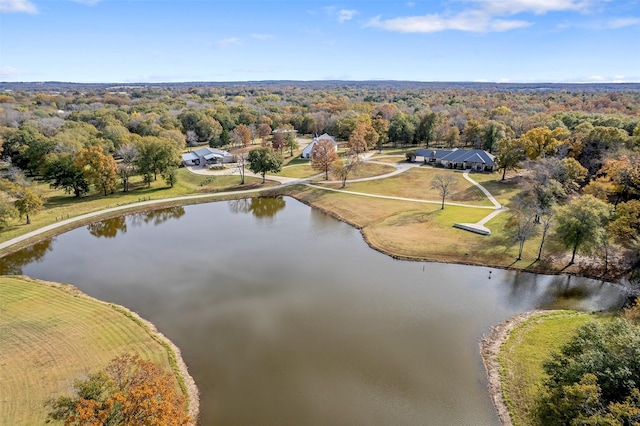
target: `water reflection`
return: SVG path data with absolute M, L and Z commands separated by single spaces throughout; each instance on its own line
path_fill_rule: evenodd
M 267 224 L 272 223 L 273 219 L 278 212 L 285 208 L 286 204 L 284 197 L 281 196 L 277 197 L 255 197 L 229 201 L 229 208 L 232 213 L 250 213 L 262 223 Z
M 132 226 L 140 226 L 144 224 L 148 224 L 159 225 L 169 220 L 178 219 L 186 214 L 183 206 L 175 206 L 177 207 L 166 208 L 142 212 L 127 216 L 130 220 Z
M 398 261 L 367 247 L 358 230 L 292 200 L 262 198 L 191 206 L 172 212 L 155 212 L 127 217 L 127 232 L 114 238 L 97 239 L 83 228 L 58 236 L 54 247 L 41 260 L 22 267 L 24 273 L 37 278 L 72 283 L 94 297 L 127 306 L 149 320 L 178 345 L 201 392 L 201 424 L 240 425 L 273 424 L 338 425 L 499 425 L 486 390 L 485 374 L 476 342 L 494 325 L 520 312 L 543 307 L 567 307 L 577 309 L 605 309 L 621 305 L 625 294 L 616 286 L 574 277 L 537 275 L 462 265 Z M 217 221 L 215 240 L 202 235 L 202 228 L 210 225 L 213 217 Z M 159 219 L 173 216 L 182 219 L 161 224 Z
M 122 233 L 126 233 L 127 229 L 126 217 L 123 216 L 92 223 L 87 226 L 87 229 L 91 235 L 98 238 L 102 237 L 107 238 L 114 238 L 117 236 L 118 232 Z
M 6 256 L 0 259 L 0 275 L 19 275 L 23 274 L 23 268 L 27 265 L 41 261 L 47 252 L 51 251 L 53 238 L 48 238 L 33 245 L 17 252 Z

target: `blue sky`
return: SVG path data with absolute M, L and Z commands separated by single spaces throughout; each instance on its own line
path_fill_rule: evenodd
M 343 1 L 283 0 L 279 1 L 165 0 L 0 0 L 0 81 L 144 82 L 292 80 L 387 80 L 530 82 L 640 82 L 640 0 L 515 0 Z

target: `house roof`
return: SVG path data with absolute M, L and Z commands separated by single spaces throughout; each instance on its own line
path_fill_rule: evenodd
M 442 150 L 422 149 L 418 149 L 414 151 L 417 156 L 423 156 L 426 158 L 433 158 L 440 159 L 446 155 L 454 151 L 450 150 Z
M 456 162 L 467 162 L 482 163 L 489 166 L 495 166 L 495 156 L 483 150 L 476 149 L 470 150 L 463 150 L 461 149 L 453 151 L 439 159 L 442 160 Z
M 199 157 L 193 152 L 187 152 L 189 153 L 182 154 L 182 160 L 185 161 L 190 161 L 197 160 Z
M 331 136 L 326 133 L 325 133 L 320 136 L 318 136 L 315 138 L 314 138 L 315 140 L 328 139 L 334 142 L 334 143 L 336 142 L 334 137 Z
M 230 153 L 226 151 L 208 147 L 204 147 L 193 151 L 198 158 L 201 157 L 205 157 L 211 154 L 214 154 L 222 157 L 231 155 Z

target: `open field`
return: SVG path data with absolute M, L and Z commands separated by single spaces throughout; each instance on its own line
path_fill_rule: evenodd
M 107 365 L 112 358 L 125 352 L 136 353 L 168 370 L 175 368 L 175 353 L 147 325 L 122 308 L 98 301 L 82 294 L 73 287 L 48 283 L 17 276 L 1 276 L 0 281 L 0 397 L 0 425 L 29 425 L 44 424 L 48 411 L 44 404 L 49 398 L 73 393 L 73 381 L 79 379 Z
M 454 171 L 433 168 L 427 166 L 412 168 L 398 175 L 381 180 L 377 180 L 362 182 L 347 183 L 346 189 L 350 191 L 381 195 L 415 199 L 437 201 L 441 199 L 440 191 L 431 188 L 431 183 L 435 174 L 450 174 L 456 177 L 456 186 L 453 193 L 444 201 L 483 206 L 489 206 L 493 205 L 479 189 L 463 178 L 463 173 Z M 328 184 L 334 188 L 340 188 L 340 184 Z M 387 173 L 394 170 L 390 168 Z M 463 220 L 467 223 L 471 220 Z
M 539 392 L 538 388 L 544 377 L 542 362 L 547 359 L 552 351 L 556 350 L 572 336 L 572 332 L 585 323 L 601 317 L 588 313 L 569 311 L 558 311 L 532 317 L 514 329 L 500 351 L 499 358 L 503 397 L 509 409 L 514 425 L 525 426 L 532 424 L 530 417 L 534 404 Z

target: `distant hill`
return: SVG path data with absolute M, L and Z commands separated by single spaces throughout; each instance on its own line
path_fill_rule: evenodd
M 640 91 L 640 83 L 506 83 L 484 82 L 429 82 L 407 81 L 350 81 L 332 80 L 310 81 L 280 80 L 270 81 L 222 82 L 189 82 L 167 83 L 99 83 L 45 82 L 0 82 L 0 91 L 32 91 L 37 92 L 95 91 L 110 90 L 125 91 L 137 88 L 185 88 L 192 87 L 205 88 L 209 87 L 220 88 L 266 88 L 270 89 L 287 88 L 322 89 L 343 88 L 358 88 L 400 90 L 449 90 L 453 89 L 506 92 L 521 91 L 557 91 L 580 92 L 607 92 Z

